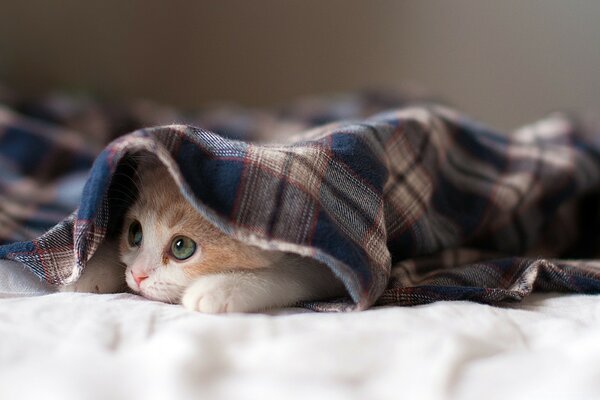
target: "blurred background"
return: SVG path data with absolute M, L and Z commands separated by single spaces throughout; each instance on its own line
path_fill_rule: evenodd
M 509 129 L 532 121 L 555 109 L 579 110 L 600 109 L 600 2 L 591 0 L 498 1 L 458 0 L 401 1 L 383 0 L 235 0 L 213 1 L 105 0 L 101 2 L 26 0 L 3 2 L 0 15 L 0 80 L 19 93 L 34 94 L 56 89 L 89 92 L 120 100 L 143 97 L 178 106 L 194 107 L 215 101 L 230 101 L 252 106 L 271 106 L 306 94 L 324 94 L 373 86 L 396 86 L 406 82 L 423 88 L 497 128 Z

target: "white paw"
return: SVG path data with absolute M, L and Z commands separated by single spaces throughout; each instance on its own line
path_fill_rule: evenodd
M 88 262 L 78 280 L 70 284 L 59 286 L 57 290 L 61 292 L 109 293 L 113 293 L 120 292 L 125 290 L 125 274 L 124 276 L 125 267 L 119 262 L 114 243 L 107 240 Z
M 84 279 L 80 279 L 74 283 L 66 285 L 62 285 L 57 288 L 57 292 L 68 292 L 89 293 L 101 293 L 100 285 L 93 282 L 89 282 Z
M 257 311 L 255 299 L 256 294 L 246 285 L 244 285 L 245 278 L 237 274 L 215 274 L 201 277 L 186 290 L 182 298 L 182 303 L 185 308 L 194 311 L 199 311 L 205 313 L 229 313 Z
M 123 267 L 117 266 L 116 268 L 107 265 L 103 271 L 97 266 L 87 266 L 84 270 L 78 280 L 70 284 L 60 286 L 56 289 L 60 292 L 70 292 L 91 293 L 95 293 L 99 294 L 104 293 L 114 293 L 122 291 L 125 289 Z

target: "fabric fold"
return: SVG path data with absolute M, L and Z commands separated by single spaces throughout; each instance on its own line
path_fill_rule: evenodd
M 261 248 L 291 252 L 315 259 L 327 265 L 347 287 L 350 299 L 302 304 L 316 310 L 363 310 L 375 304 L 413 305 L 442 300 L 470 300 L 491 303 L 521 299 L 535 289 L 592 293 L 600 292 L 600 272 L 595 261 L 560 261 L 560 256 L 590 257 L 594 249 L 588 235 L 597 236 L 595 194 L 600 182 L 600 155 L 575 122 L 563 114 L 555 114 L 510 134 L 501 134 L 446 107 L 433 104 L 407 105 L 372 116 L 324 124 L 290 135 L 272 135 L 268 142 L 229 139 L 209 130 L 188 125 L 172 125 L 141 129 L 115 139 L 97 156 L 90 171 L 77 210 L 39 237 L 15 242 L 6 237 L 0 249 L 0 258 L 21 262 L 45 282 L 64 285 L 76 279 L 102 241 L 119 230 L 120 208 L 131 198 L 112 190 L 117 180 L 134 172 L 136 153 L 152 154 L 164 164 L 188 201 L 213 224 L 232 237 Z M 0 157 L 4 162 L 12 153 L 9 131 L 19 120 L 4 121 L 0 138 Z M 15 188 L 5 176 L 0 195 L 14 199 Z M 18 219 L 3 206 L 4 217 L 19 225 Z M 25 172 L 16 168 L 12 183 Z M 591 243 L 591 249 L 580 249 L 582 243 Z

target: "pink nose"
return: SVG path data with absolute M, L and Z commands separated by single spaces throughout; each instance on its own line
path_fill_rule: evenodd
M 138 287 L 140 286 L 141 282 L 147 278 L 149 277 L 146 275 L 137 275 L 132 272 L 131 271 L 132 276 Z

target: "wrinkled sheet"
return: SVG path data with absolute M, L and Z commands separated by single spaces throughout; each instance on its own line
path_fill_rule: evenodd
M 189 312 L 178 306 L 149 301 L 130 294 L 103 295 L 62 293 L 36 297 L 0 298 L 0 399 L 37 398 L 66 400 L 145 399 L 339 399 L 491 399 L 594 399 L 600 395 L 600 303 L 597 297 L 582 295 L 535 295 L 512 307 L 496 307 L 468 302 L 442 302 L 412 307 L 382 307 L 356 313 L 315 313 L 300 309 L 288 309 L 269 314 L 215 316 Z

